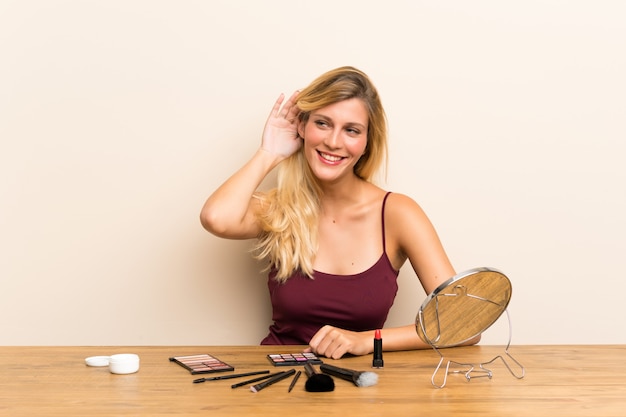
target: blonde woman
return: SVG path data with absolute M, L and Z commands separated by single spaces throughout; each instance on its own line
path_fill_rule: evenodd
M 209 197 L 201 212 L 201 224 L 210 232 L 221 237 L 235 239 L 257 239 L 257 256 L 267 261 L 270 297 L 273 309 L 273 322 L 262 344 L 308 345 L 307 350 L 336 360 L 346 354 L 361 355 L 372 353 L 374 331 L 383 327 L 397 291 L 398 271 L 408 259 L 427 294 L 455 274 L 433 226 L 418 204 L 405 195 L 387 192 L 373 183 L 373 176 L 386 163 L 387 151 L 386 117 L 377 91 L 366 74 L 352 67 L 341 67 L 323 74 L 304 89 L 286 99 L 282 94 L 275 102 L 265 126 L 260 147 L 248 162 Z M 384 350 L 407 350 L 427 347 L 418 337 L 412 323 L 405 326 L 384 329 Z M 266 193 L 256 191 L 263 180 L 275 167 L 279 168 L 276 188 Z

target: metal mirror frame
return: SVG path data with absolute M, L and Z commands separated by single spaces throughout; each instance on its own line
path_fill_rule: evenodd
M 462 373 L 468 382 L 473 377 L 492 377 L 492 371 L 485 367 L 497 360 L 501 360 L 512 375 L 518 379 L 524 378 L 525 369 L 509 352 L 512 335 L 511 319 L 507 309 L 512 293 L 511 281 L 502 272 L 494 268 L 481 267 L 468 270 L 454 276 L 435 289 L 423 302 L 416 317 L 415 326 L 419 337 L 436 351 L 441 358 L 431 378 L 432 385 L 441 389 L 446 385 L 448 373 Z M 439 349 L 458 346 L 480 335 L 495 323 L 506 311 L 509 328 L 509 338 L 504 353 L 520 370 L 516 373 L 501 354 L 486 362 L 476 364 L 459 362 L 448 360 L 446 364 L 442 383 L 436 383 L 436 377 L 444 362 L 444 357 Z M 450 370 L 450 365 L 461 366 L 464 370 Z M 471 317 L 472 321 L 466 320 Z

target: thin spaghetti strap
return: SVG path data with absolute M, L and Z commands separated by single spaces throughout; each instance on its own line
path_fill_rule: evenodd
M 391 193 L 389 190 L 385 195 L 383 200 L 381 213 L 382 227 L 382 237 L 383 249 L 383 253 L 386 253 L 386 248 L 385 229 L 385 215 L 384 217 L 385 210 L 385 206 L 387 198 Z

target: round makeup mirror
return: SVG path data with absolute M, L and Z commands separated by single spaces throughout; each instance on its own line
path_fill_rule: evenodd
M 483 267 L 469 270 L 456 275 L 445 282 L 428 295 L 419 310 L 416 319 L 416 329 L 419 337 L 439 353 L 440 360 L 431 379 L 432 384 L 441 389 L 446 383 L 448 373 L 463 373 L 467 381 L 474 375 L 492 377 L 492 372 L 484 366 L 500 358 L 513 376 L 519 379 L 524 378 L 524 367 L 512 357 L 508 351 L 511 339 L 509 316 L 509 340 L 504 353 L 522 371 L 516 374 L 503 356 L 498 356 L 489 361 L 478 364 L 461 363 L 449 360 L 446 365 L 443 383 L 437 385 L 435 378 L 444 361 L 444 357 L 438 349 L 457 346 L 473 339 L 492 326 L 505 311 L 508 317 L 507 307 L 512 295 L 512 286 L 510 280 L 501 272 L 495 269 Z M 449 371 L 451 364 L 465 368 L 465 371 Z
M 508 306 L 512 293 L 512 287 L 508 278 L 500 271 L 489 268 L 476 268 L 458 274 L 442 284 L 429 295 L 420 307 L 416 320 L 416 330 L 421 339 L 435 348 L 445 348 L 459 345 L 477 336 L 489 328 L 502 314 Z

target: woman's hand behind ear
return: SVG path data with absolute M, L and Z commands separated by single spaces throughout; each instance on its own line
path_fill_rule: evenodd
M 296 152 L 302 145 L 302 141 L 298 134 L 298 115 L 300 111 L 295 102 L 300 91 L 296 91 L 291 96 L 282 106 L 285 97 L 282 93 L 276 101 L 266 122 L 262 137 L 262 143 L 261 148 L 269 153 L 286 158 Z

